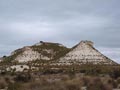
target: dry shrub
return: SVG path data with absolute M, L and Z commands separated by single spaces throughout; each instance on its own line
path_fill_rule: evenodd
M 67 75 L 65 75 L 61 77 L 62 82 L 63 81 L 66 81 L 70 79 L 71 78 Z
M 0 78 L 0 89 L 5 89 L 7 86 L 7 84 L 5 80 L 3 79 L 5 78 Z
M 106 84 L 100 79 L 102 78 L 96 77 L 85 77 L 83 78 L 82 79 L 85 87 L 86 85 L 87 89 L 88 90 L 112 90 L 112 85 L 110 84 Z
M 24 84 L 24 90 L 81 90 L 82 82 L 81 83 L 80 78 L 71 79 L 67 79 L 64 81 L 65 80 L 50 82 L 48 82 L 46 78 L 40 78 L 40 80 L 31 82 L 26 84 Z
M 117 80 L 117 83 L 120 84 L 120 76 Z
M 88 86 L 89 83 L 91 79 L 91 77 L 85 77 L 81 78 L 82 81 L 84 86 Z
M 113 86 L 109 84 L 104 84 L 102 88 L 102 90 L 113 90 Z
M 63 75 L 59 74 L 61 75 L 57 74 L 59 75 L 48 75 L 40 76 L 39 79 L 28 81 L 30 82 L 17 82 L 9 84 L 9 90 L 13 90 L 14 87 L 15 89 L 16 90 L 81 90 L 82 87 L 87 87 L 87 90 L 112 90 L 112 88 L 114 85 L 114 84 L 116 85 L 114 80 L 110 78 L 97 77 L 93 76 L 95 77 L 91 76 L 83 76 L 85 77 L 76 76 L 73 78 L 72 78 L 68 75 Z M 4 81 L 7 82 L 5 81 L 9 82 L 9 79 L 5 79 Z M 60 80 L 55 80 L 58 79 Z M 119 82 L 118 80 L 117 82 Z
M 65 85 L 66 90 L 81 90 L 82 83 L 81 82 L 78 78 L 78 80 L 76 79 L 72 79 L 74 80 L 70 80 L 66 81 L 64 85 Z
M 88 85 L 88 90 L 102 90 L 102 83 L 100 79 L 98 78 L 91 78 Z

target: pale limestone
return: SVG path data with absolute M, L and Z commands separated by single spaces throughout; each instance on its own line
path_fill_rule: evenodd
M 89 41 L 82 41 L 68 53 L 64 56 L 65 57 L 60 58 L 58 63 L 61 65 L 70 65 L 75 63 L 78 64 L 84 64 L 88 63 L 97 64 L 115 64 L 115 62 L 114 62 L 110 59 L 102 54 L 97 50 L 93 47 L 93 42 Z

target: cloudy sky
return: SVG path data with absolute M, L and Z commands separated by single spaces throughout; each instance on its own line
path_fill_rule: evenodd
M 100 51 L 114 60 L 120 63 L 120 10 L 120 0 L 0 0 L 0 56 L 7 55 L 9 55 L 11 51 L 12 51 L 16 49 L 27 45 L 31 45 L 40 41 L 47 41 L 58 42 L 63 44 L 69 47 L 73 46 L 82 40 L 90 40 L 94 42 L 95 43 L 95 47 L 100 50 Z

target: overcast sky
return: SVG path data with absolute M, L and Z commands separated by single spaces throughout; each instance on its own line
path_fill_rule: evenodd
M 101 51 L 103 53 L 111 58 L 115 61 L 120 62 L 120 9 L 120 0 L 0 0 L 0 56 L 7 55 L 9 55 L 12 51 L 16 49 L 27 45 L 31 45 L 40 41 L 49 41 L 61 43 L 69 47 L 71 47 L 78 43 L 82 40 L 90 40 L 94 42 L 95 43 L 95 47 Z

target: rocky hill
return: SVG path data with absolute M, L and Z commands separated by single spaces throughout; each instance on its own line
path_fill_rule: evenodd
M 7 61 L 11 61 L 9 62 L 13 61 L 12 62 L 16 61 L 20 63 L 28 62 L 38 60 L 42 60 L 40 61 L 45 60 L 43 61 L 55 60 L 66 54 L 68 52 L 69 52 L 70 49 L 69 49 L 61 44 L 57 43 L 46 42 L 40 41 L 40 42 L 32 46 L 27 46 L 20 49 L 18 49 L 11 53 L 11 55 L 7 57 L 3 57 L 4 60 Z
M 96 49 L 94 48 L 93 43 L 94 42 L 88 41 L 81 41 L 80 43 L 73 47 L 69 53 L 68 53 L 63 57 L 58 60 L 58 64 L 60 65 L 64 65 L 79 64 L 77 65 L 86 64 L 102 64 L 100 65 L 106 64 L 111 65 L 118 64 L 116 63 L 109 58 L 105 56 Z
M 113 61 L 109 58 L 105 56 L 96 49 L 94 48 L 93 43 L 94 42 L 88 41 L 82 41 L 78 44 L 72 48 L 71 49 L 66 47 L 61 44 L 57 43 L 46 42 L 40 41 L 40 42 L 36 44 L 31 46 L 27 46 L 16 50 L 12 52 L 10 56 L 3 56 L 3 58 L 0 58 L 1 62 L 0 64 L 0 68 L 1 70 L 6 68 L 9 71 L 14 71 L 15 68 L 17 72 L 18 71 L 25 70 L 28 69 L 26 68 L 36 70 L 40 70 L 44 71 L 44 69 L 55 69 L 55 70 L 59 68 L 65 69 L 70 66 L 70 67 L 76 65 L 76 66 L 93 65 L 114 65 L 118 65 L 117 63 Z
M 78 44 L 72 48 L 70 49 L 66 47 L 61 44 L 57 43 L 46 42 L 40 41 L 40 42 L 36 44 L 31 46 L 27 46 L 20 49 L 18 49 L 11 53 L 11 55 L 7 57 L 3 57 L 3 61 L 10 62 L 26 63 L 30 62 L 39 61 L 34 63 L 37 64 L 43 62 L 49 61 L 51 64 L 52 65 L 70 65 L 75 64 L 79 65 L 84 64 L 102 64 L 100 65 L 104 64 L 113 65 L 118 64 L 107 57 L 105 56 L 96 49 L 94 48 L 93 43 L 94 42 L 88 41 L 82 41 Z

